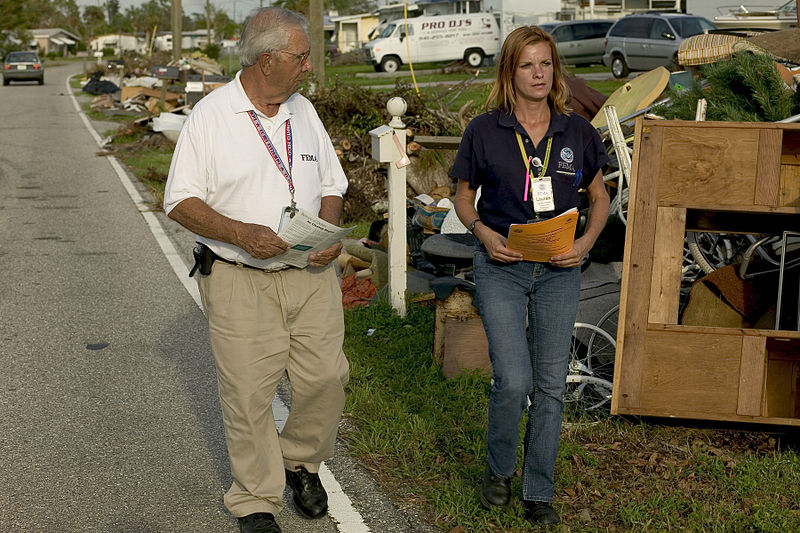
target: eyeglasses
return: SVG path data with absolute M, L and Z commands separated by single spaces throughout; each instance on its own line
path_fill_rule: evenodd
M 291 52 L 287 50 L 279 50 L 279 52 L 288 54 L 296 58 L 298 64 L 304 64 L 310 55 L 310 50 L 299 54 Z

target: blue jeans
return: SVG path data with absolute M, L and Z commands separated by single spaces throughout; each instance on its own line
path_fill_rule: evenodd
M 546 263 L 521 262 L 506 264 L 492 262 L 484 249 L 480 248 L 474 254 L 474 276 L 476 284 L 476 299 L 488 340 L 493 379 L 489 400 L 488 425 L 488 464 L 496 476 L 511 477 L 515 469 L 520 423 L 523 411 L 528 407 L 528 417 L 524 445 L 525 452 L 522 474 L 522 494 L 525 501 L 551 502 L 554 491 L 554 472 L 559 443 L 570 343 L 579 300 L 581 276 L 579 267 L 565 269 L 553 267 Z

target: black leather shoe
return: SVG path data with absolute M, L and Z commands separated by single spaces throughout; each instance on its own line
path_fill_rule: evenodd
M 557 524 L 560 520 L 558 515 L 549 503 L 545 502 L 524 501 L 524 517 L 533 524 Z
M 278 525 L 273 514 L 269 513 L 256 513 L 238 518 L 240 533 L 282 533 L 281 529 Z
M 327 501 L 327 493 L 322 485 L 318 474 L 309 473 L 302 465 L 297 471 L 286 470 L 286 479 L 293 492 L 293 501 L 300 515 L 306 518 L 312 519 L 321 517 L 326 514 L 328 508 Z
M 480 499 L 482 504 L 485 509 L 489 509 L 493 507 L 509 508 L 512 502 L 511 491 L 511 482 L 510 478 L 504 478 L 495 475 L 487 464 L 485 469 L 480 494 Z

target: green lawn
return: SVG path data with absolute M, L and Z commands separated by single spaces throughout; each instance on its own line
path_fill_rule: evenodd
M 606 532 L 610 531 L 775 532 L 800 531 L 800 460 L 792 439 L 779 440 L 765 432 L 703 428 L 703 423 L 683 426 L 656 420 L 610 417 L 595 423 L 570 424 L 562 429 L 562 442 L 557 462 L 554 506 L 562 516 L 562 524 L 549 531 Z M 351 449 L 400 503 L 422 511 L 427 520 L 447 532 L 461 526 L 469 532 L 529 532 L 519 503 L 508 513 L 481 509 L 478 492 L 486 451 L 485 439 L 489 378 L 475 373 L 447 381 L 432 357 L 433 333 L 433 310 L 426 305 L 410 304 L 407 317 L 401 319 L 384 303 L 345 312 L 347 331 L 345 349 L 352 366 L 345 417 L 351 422 L 343 435 Z M 517 496 L 521 490 L 518 474 L 511 483 Z

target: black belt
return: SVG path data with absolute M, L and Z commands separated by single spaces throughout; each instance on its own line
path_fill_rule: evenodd
M 210 247 L 202 243 L 196 243 L 193 253 L 195 258 L 195 263 L 188 276 L 192 277 L 198 270 L 203 275 L 209 275 L 211 272 L 211 267 L 215 261 L 220 261 L 231 265 L 243 267 L 268 273 L 279 271 L 291 268 L 291 266 L 287 265 L 277 268 L 263 268 L 257 267 L 241 262 L 230 260 L 217 255 Z

